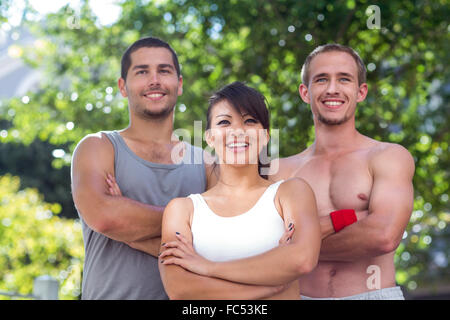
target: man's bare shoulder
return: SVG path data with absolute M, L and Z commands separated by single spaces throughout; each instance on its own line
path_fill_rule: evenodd
M 98 132 L 96 133 L 89 134 L 82 138 L 77 145 L 74 151 L 74 156 L 75 154 L 86 153 L 104 151 L 110 151 L 114 149 L 111 142 L 103 132 Z
M 80 148 L 95 147 L 99 147 L 106 146 L 109 144 L 111 144 L 109 139 L 107 137 L 103 132 L 98 132 L 96 133 L 92 133 L 87 135 L 80 140 L 75 149 L 76 150 Z
M 369 161 L 370 167 L 374 170 L 384 169 L 391 170 L 404 170 L 408 172 L 413 172 L 415 167 L 414 160 L 412 156 L 408 150 L 404 147 L 398 144 L 394 143 L 382 142 L 377 142 L 371 149 L 369 157 Z
M 91 134 L 84 137 L 77 145 L 73 153 L 71 165 L 72 173 L 75 173 L 79 171 L 92 170 L 101 170 L 107 172 L 114 173 L 114 149 L 113 145 L 107 136 L 103 132 Z
M 410 153 L 406 148 L 399 144 L 393 143 L 376 141 L 373 146 L 372 146 L 370 155 L 371 159 L 375 159 L 380 157 L 382 158 L 395 156 L 399 156 L 402 158 L 406 157 L 412 159 L 412 157 Z
M 288 157 L 275 159 L 271 161 L 270 173 L 269 175 L 271 180 L 277 181 L 283 179 L 288 179 L 295 176 L 295 173 L 309 160 L 311 156 L 311 151 L 309 147 L 303 151 L 297 154 Z

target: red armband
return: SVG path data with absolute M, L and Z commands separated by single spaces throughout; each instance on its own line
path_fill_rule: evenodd
M 356 218 L 355 210 L 351 209 L 345 209 L 341 210 L 338 210 L 330 213 L 330 217 L 332 221 L 333 226 L 335 230 L 335 232 L 338 232 L 347 226 L 352 224 L 357 221 L 357 216 Z

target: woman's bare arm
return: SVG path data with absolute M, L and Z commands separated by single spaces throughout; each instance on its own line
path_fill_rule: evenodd
M 198 275 L 186 270 L 179 266 L 175 265 L 166 265 L 159 262 L 159 267 L 161 276 L 166 292 L 171 299 L 262 299 L 276 294 L 283 290 L 284 286 L 265 286 L 249 285 Z M 189 241 L 192 241 L 192 235 L 189 223 L 189 218 L 190 214 L 193 210 L 193 205 L 191 200 L 187 198 L 178 198 L 171 201 L 167 206 L 163 215 L 162 234 L 162 242 L 167 243 L 176 239 L 176 232 L 182 233 L 186 235 Z

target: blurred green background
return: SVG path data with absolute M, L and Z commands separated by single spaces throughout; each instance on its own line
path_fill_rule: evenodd
M 404 289 L 408 298 L 450 297 L 449 246 L 449 103 L 450 88 L 449 69 L 449 1 L 382 1 L 344 0 L 340 1 L 244 0 L 66 1 L 0 1 L 0 290 L 30 294 L 35 276 L 47 274 L 59 279 L 61 299 L 78 299 L 80 295 L 83 254 L 81 227 L 70 195 L 70 161 L 75 145 L 86 134 L 99 131 L 124 128 L 128 122 L 127 102 L 117 90 L 121 54 L 134 41 L 145 36 L 156 36 L 168 41 L 178 54 L 184 80 L 184 92 L 177 102 L 174 128 L 185 128 L 192 131 L 194 120 L 205 120 L 207 99 L 214 90 L 235 80 L 243 81 L 263 92 L 270 104 L 272 128 L 279 129 L 279 153 L 284 157 L 300 152 L 314 140 L 314 132 L 309 106 L 302 102 L 297 91 L 300 80 L 300 68 L 307 54 L 319 45 L 332 42 L 350 45 L 359 52 L 367 67 L 369 92 L 366 101 L 358 105 L 356 126 L 360 132 L 376 139 L 401 144 L 413 154 L 416 165 L 414 210 L 408 227 L 396 252 L 397 281 Z M 378 5 L 379 21 L 370 9 L 370 5 Z

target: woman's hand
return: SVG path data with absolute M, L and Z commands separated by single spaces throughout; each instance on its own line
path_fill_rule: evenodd
M 159 258 L 161 263 L 165 265 L 169 265 L 174 264 L 194 273 L 205 276 L 209 276 L 209 270 L 213 263 L 210 261 L 197 254 L 194 249 L 192 243 L 188 242 L 184 236 L 177 232 L 176 234 L 177 240 L 162 244 L 164 251 L 160 254 Z
M 107 176 L 106 181 L 109 187 L 108 188 L 110 195 L 115 196 L 122 196 L 122 194 L 118 185 L 115 179 L 115 177 L 108 173 L 107 172 Z
M 293 223 L 290 223 L 287 228 L 285 232 L 281 238 L 280 238 L 279 242 L 279 246 L 284 245 L 289 243 L 292 238 L 292 236 L 295 230 L 294 225 Z

